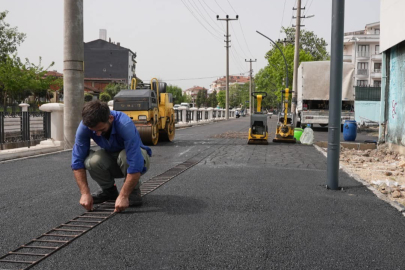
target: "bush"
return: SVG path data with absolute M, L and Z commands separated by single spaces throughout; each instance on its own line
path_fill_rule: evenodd
M 87 102 L 94 100 L 93 99 L 93 95 L 89 94 L 90 93 L 85 93 L 84 96 L 84 101 Z
M 111 96 L 107 93 L 101 93 L 99 97 L 100 101 L 105 102 L 107 102 L 111 100 Z

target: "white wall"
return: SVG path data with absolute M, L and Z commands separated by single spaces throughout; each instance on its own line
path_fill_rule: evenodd
M 380 51 L 382 52 L 401 42 L 405 39 L 405 18 L 404 14 L 405 8 L 405 0 L 381 0 L 381 10 L 380 21 L 381 27 L 380 38 Z

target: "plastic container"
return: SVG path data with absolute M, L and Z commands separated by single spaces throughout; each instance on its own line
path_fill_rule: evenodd
M 355 120 L 346 120 L 343 126 L 343 139 L 346 141 L 355 141 L 357 134 L 357 124 Z
M 300 141 L 300 138 L 303 132 L 303 129 L 299 128 L 295 128 L 294 131 L 294 138 L 298 141 Z

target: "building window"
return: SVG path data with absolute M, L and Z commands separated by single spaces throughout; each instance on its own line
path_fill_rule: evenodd
M 374 72 L 381 72 L 381 63 L 374 63 Z
M 375 29 L 375 34 L 379 34 L 378 35 L 380 34 L 380 29 Z
M 364 87 L 366 87 L 368 85 L 368 81 L 366 80 L 358 80 L 357 82 L 357 86 Z
M 380 45 L 376 45 L 375 48 L 375 54 L 380 54 Z
M 360 75 L 368 75 L 368 62 L 358 62 L 357 67 L 357 74 Z
M 357 54 L 358 57 L 369 57 L 369 45 L 358 45 L 358 49 Z
M 373 86 L 376 87 L 381 87 L 381 81 L 374 81 Z

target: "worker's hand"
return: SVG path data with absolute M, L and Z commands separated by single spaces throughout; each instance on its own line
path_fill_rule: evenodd
M 93 199 L 91 195 L 92 194 L 82 194 L 80 201 L 80 203 L 85 209 L 89 211 L 93 210 Z
M 127 197 L 121 196 L 121 193 L 116 200 L 115 205 L 115 211 L 113 212 L 121 212 L 125 210 L 125 209 L 129 207 L 129 198 Z

